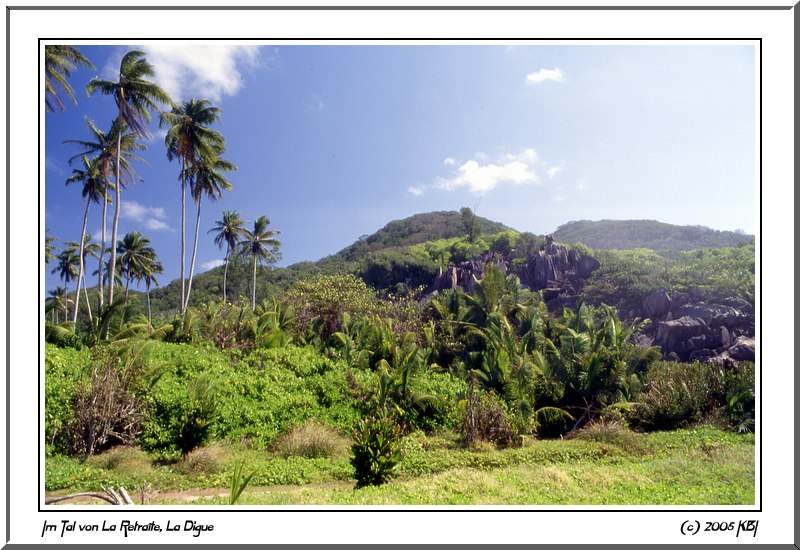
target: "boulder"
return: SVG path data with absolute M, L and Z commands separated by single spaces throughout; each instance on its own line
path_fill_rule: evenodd
M 727 351 L 727 354 L 733 359 L 739 361 L 755 361 L 755 342 L 754 338 L 743 336 L 738 336 Z
M 660 318 L 668 314 L 672 303 L 670 296 L 665 289 L 661 289 L 650 294 L 643 299 L 642 305 L 645 315 L 651 319 Z
M 700 318 L 685 316 L 672 321 L 664 321 L 658 323 L 655 340 L 656 344 L 660 346 L 664 355 L 674 351 L 682 360 L 688 359 L 689 354 L 696 349 L 689 342 L 692 338 L 703 337 L 708 338 L 711 332 L 707 324 Z M 694 343 L 698 344 L 701 340 L 695 340 Z

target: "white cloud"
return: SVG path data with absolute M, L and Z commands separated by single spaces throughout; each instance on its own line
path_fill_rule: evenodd
M 203 263 L 201 264 L 201 268 L 205 270 L 208 270 L 224 265 L 224 260 L 222 259 L 215 259 Z
M 564 82 L 564 76 L 560 68 L 548 69 L 543 68 L 526 76 L 526 83 L 532 84 L 536 85 L 546 81 Z
M 444 159 L 443 163 L 448 166 L 453 165 L 457 162 L 452 158 L 449 157 Z
M 162 231 L 171 230 L 171 227 L 166 223 L 160 220 L 150 218 L 143 222 L 145 227 L 146 228 L 153 231 Z
M 161 43 L 143 46 L 148 60 L 154 67 L 158 84 L 168 92 L 176 102 L 194 97 L 210 99 L 214 103 L 220 102 L 224 96 L 232 96 L 239 92 L 244 83 L 242 69 L 253 70 L 259 63 L 259 50 L 258 46 L 234 45 L 204 45 Z
M 441 178 L 436 182 L 435 187 L 449 191 L 465 187 L 472 193 L 479 194 L 491 191 L 500 184 L 507 183 L 518 185 L 537 182 L 538 178 L 532 167 L 539 163 L 538 155 L 534 149 L 527 149 L 517 155 L 505 155 L 502 160 L 495 163 L 480 164 L 487 161 L 471 159 L 460 166 L 454 176 L 450 178 Z
M 564 199 L 564 197 L 560 195 L 557 195 L 552 198 L 553 202 L 562 202 Z
M 564 166 L 563 162 L 557 166 L 550 167 L 547 171 L 547 174 L 550 179 L 564 170 Z
M 417 186 L 412 186 L 407 189 L 408 193 L 415 197 L 423 194 L 426 188 L 427 187 L 423 185 L 419 185 Z
M 166 222 L 166 213 L 163 207 L 157 207 L 145 206 L 133 201 L 123 201 L 121 205 L 121 218 L 143 224 L 144 227 L 153 231 L 163 231 L 172 229 Z

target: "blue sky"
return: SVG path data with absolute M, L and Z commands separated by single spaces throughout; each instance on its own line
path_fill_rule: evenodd
M 207 233 L 224 210 L 238 210 L 248 222 L 267 214 L 283 242 L 281 265 L 324 257 L 394 220 L 423 212 L 471 207 L 480 215 L 538 235 L 554 231 L 560 224 L 579 219 L 655 219 L 670 223 L 756 231 L 756 83 L 754 46 L 743 45 L 624 45 L 484 46 L 336 45 L 192 46 L 166 42 L 140 46 L 157 70 L 156 80 L 177 100 L 206 97 L 223 110 L 220 130 L 227 140 L 227 158 L 239 167 L 230 177 L 234 188 L 215 204 L 204 200 L 196 273 L 222 262 L 223 255 Z M 78 46 L 98 69 L 76 71 L 71 79 L 79 103 L 45 115 L 45 225 L 60 242 L 79 239 L 84 206 L 78 188 L 63 185 L 71 170 L 66 160 L 81 151 L 63 140 L 89 138 L 84 116 L 106 130 L 117 112 L 112 99 L 102 96 L 85 97 L 84 86 L 95 74 L 112 80 L 127 46 Z M 143 180 L 123 193 L 120 234 L 137 229 L 150 239 L 165 268 L 162 284 L 179 277 L 180 211 L 179 165 L 166 159 L 163 134 L 153 122 L 153 138 L 136 169 Z M 100 208 L 93 204 L 87 230 L 100 239 Z M 191 247 L 196 209 L 188 206 L 187 235 Z M 55 275 L 47 274 L 47 289 L 60 283 Z

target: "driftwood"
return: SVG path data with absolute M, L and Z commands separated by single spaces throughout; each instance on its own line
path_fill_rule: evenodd
M 120 487 L 116 490 L 110 488 L 102 487 L 103 492 L 96 492 L 78 493 L 45 499 L 45 504 L 52 504 L 73 498 L 84 497 L 91 497 L 103 500 L 113 505 L 133 505 L 134 503 L 127 492 L 124 487 Z

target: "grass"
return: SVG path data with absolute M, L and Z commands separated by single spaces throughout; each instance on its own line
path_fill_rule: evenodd
M 248 505 L 310 504 L 404 505 L 479 504 L 541 505 L 597 504 L 632 505 L 717 505 L 754 504 L 755 492 L 754 436 L 739 435 L 709 427 L 644 434 L 622 431 L 614 426 L 568 440 L 527 440 L 521 448 L 501 450 L 488 449 L 468 450 L 457 447 L 451 435 L 432 437 L 413 433 L 403 441 L 404 456 L 396 479 L 384 485 L 354 490 L 353 471 L 346 456 L 308 458 L 227 446 L 212 447 L 204 453 L 213 455 L 214 471 L 191 471 L 180 465 L 142 467 L 142 455 L 136 455 L 137 470 L 123 470 L 126 461 L 99 456 L 83 462 L 58 456 L 47 459 L 46 489 L 74 492 L 98 488 L 102 483 L 136 488 L 144 481 L 161 491 L 151 504 L 186 503 L 181 491 L 194 492 L 192 504 L 225 504 L 235 463 L 244 463 L 245 470 L 257 472 L 237 503 Z M 98 464 L 117 466 L 106 470 Z

